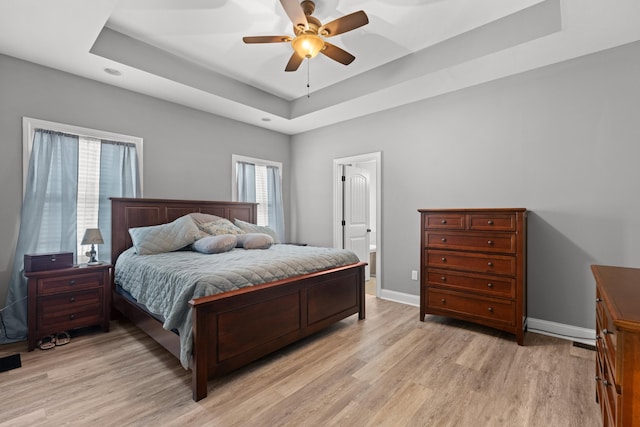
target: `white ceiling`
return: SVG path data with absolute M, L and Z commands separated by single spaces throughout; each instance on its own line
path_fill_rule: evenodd
M 357 58 L 347 67 L 321 55 L 305 63 L 294 73 L 283 72 L 292 51 L 289 43 L 245 45 L 241 37 L 255 35 L 293 35 L 292 27 L 278 0 L 0 0 L 0 53 L 287 134 L 295 134 L 606 49 L 640 39 L 640 0 L 425 0 L 317 0 L 314 16 L 324 23 L 358 10 L 366 11 L 370 24 L 330 39 Z M 115 76 L 104 73 L 105 68 L 118 69 L 123 75 Z

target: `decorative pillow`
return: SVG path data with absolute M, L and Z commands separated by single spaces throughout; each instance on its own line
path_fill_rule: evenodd
M 245 249 L 266 249 L 270 248 L 274 241 L 270 235 L 261 233 L 248 233 L 242 234 L 236 236 L 237 243 L 236 247 L 242 247 Z
M 219 219 L 203 224 L 199 225 L 198 228 L 206 233 L 210 235 L 216 235 L 231 234 L 235 235 L 244 233 L 244 231 L 232 223 L 228 220 L 224 218 L 219 218 Z
M 215 254 L 229 251 L 235 247 L 237 243 L 235 235 L 226 234 L 226 235 L 209 236 L 198 240 L 192 244 L 192 248 L 196 251 L 207 254 Z
M 280 243 L 279 238 L 276 232 L 271 228 L 267 226 L 259 226 L 255 224 L 249 223 L 241 220 L 235 219 L 234 224 L 246 233 L 259 233 L 266 234 L 270 235 L 273 239 L 275 243 Z
M 130 228 L 129 233 L 136 251 L 139 255 L 145 255 L 162 253 L 174 251 L 182 248 L 195 242 L 199 236 L 199 232 L 198 228 L 189 216 L 183 216 L 170 223 L 153 226 Z
M 223 218 L 218 216 L 210 214 L 200 213 L 195 212 L 197 213 L 192 213 L 188 214 L 194 222 L 195 224 L 199 226 L 203 224 L 211 222 Z

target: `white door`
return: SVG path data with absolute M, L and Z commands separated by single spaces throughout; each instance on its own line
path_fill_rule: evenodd
M 359 257 L 360 261 L 369 263 L 370 246 L 369 211 L 369 175 L 368 171 L 349 165 L 344 165 L 344 201 L 343 206 L 344 212 L 343 243 L 343 247 L 352 251 Z M 369 264 L 365 269 L 365 280 L 369 280 L 370 276 Z

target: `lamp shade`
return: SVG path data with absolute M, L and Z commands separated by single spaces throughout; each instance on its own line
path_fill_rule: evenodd
M 291 41 L 293 48 L 300 57 L 312 58 L 316 56 L 324 47 L 324 40 L 319 36 L 315 34 L 300 34 Z
M 85 232 L 83 239 L 81 243 L 82 245 L 95 244 L 103 244 L 104 242 L 100 230 L 97 228 L 88 228 Z

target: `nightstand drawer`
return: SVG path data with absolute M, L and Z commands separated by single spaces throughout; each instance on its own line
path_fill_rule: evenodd
M 50 277 L 38 280 L 37 293 L 42 295 L 58 293 L 90 288 L 99 287 L 103 285 L 102 280 L 104 275 L 100 272 L 89 272 L 85 273 L 55 277 Z
M 103 288 L 97 288 L 84 291 L 73 292 L 38 298 L 37 306 L 38 314 L 38 329 L 45 325 L 54 330 L 59 330 L 72 329 L 80 325 L 87 325 L 100 323 L 103 316 Z

